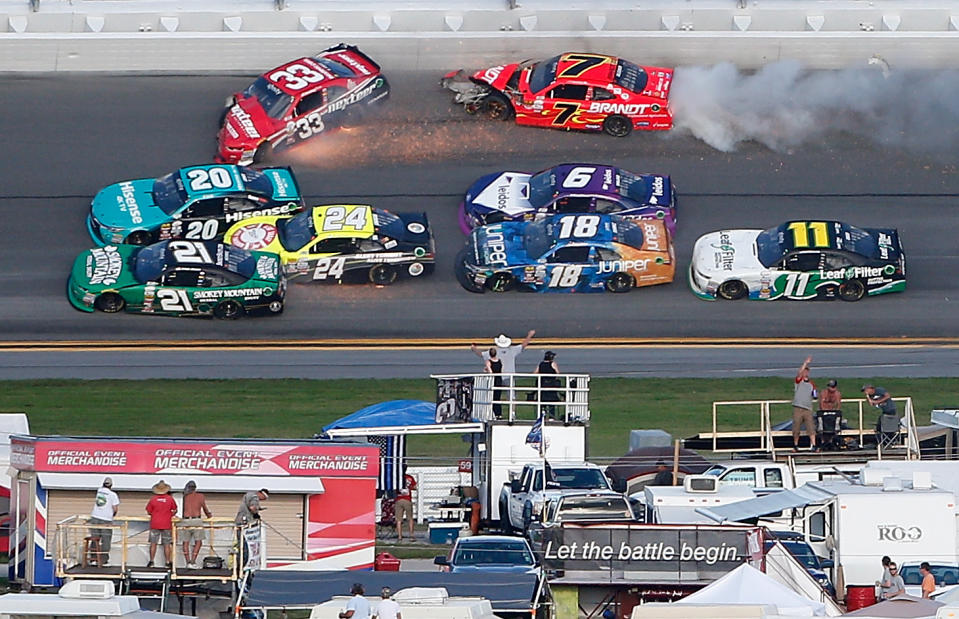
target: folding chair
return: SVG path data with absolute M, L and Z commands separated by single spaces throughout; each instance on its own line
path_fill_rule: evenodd
M 395 534 L 396 529 L 395 510 L 395 499 L 385 497 L 381 499 L 380 513 L 380 517 L 376 524 L 377 526 L 377 537 L 389 537 Z
M 840 410 L 819 410 L 817 413 L 817 423 L 818 429 L 817 443 L 822 451 L 831 451 L 840 449 L 841 443 L 839 436 L 841 434 L 842 414 Z
M 880 414 L 877 422 L 876 431 L 877 445 L 879 449 L 885 449 L 899 445 L 900 427 L 900 421 L 898 415 L 888 414 Z

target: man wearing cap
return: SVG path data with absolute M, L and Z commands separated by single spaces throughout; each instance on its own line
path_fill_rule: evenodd
M 146 511 L 150 516 L 150 523 L 149 540 L 150 546 L 148 567 L 153 567 L 155 554 L 158 544 L 162 544 L 167 568 L 171 568 L 173 555 L 172 548 L 172 519 L 178 510 L 176 502 L 170 493 L 172 489 L 170 485 L 161 480 L 152 487 L 153 496 L 146 505 Z
M 883 434 L 887 439 L 899 432 L 899 419 L 896 405 L 888 391 L 881 387 L 877 387 L 867 383 L 861 389 L 868 401 L 871 405 L 880 409 L 880 413 L 876 426 L 877 432 Z
M 370 606 L 369 602 L 364 596 L 364 589 L 361 583 L 354 583 L 351 589 L 352 596 L 348 602 L 345 610 L 339 613 L 339 619 L 370 619 Z
M 820 392 L 819 399 L 819 409 L 826 411 L 837 411 L 841 410 L 842 401 L 841 398 L 841 393 L 838 388 L 838 383 L 834 378 L 827 382 L 826 388 Z
M 106 477 L 96 494 L 95 503 L 88 522 L 92 524 L 104 524 L 111 525 L 117 513 L 120 502 L 118 496 L 112 489 L 113 483 L 111 477 Z M 91 537 L 98 537 L 100 541 L 100 551 L 96 557 L 97 565 L 101 567 L 108 565 L 113 531 L 111 527 L 91 528 L 90 533 Z
M 811 451 L 816 451 L 816 430 L 813 417 L 813 407 L 816 400 L 816 392 L 814 383 L 809 379 L 809 365 L 811 361 L 811 356 L 806 358 L 797 373 L 795 380 L 793 404 L 792 437 L 795 451 L 799 450 L 800 427 L 804 424 L 810 443 Z
M 379 602 L 373 615 L 379 619 L 402 619 L 400 606 L 396 601 L 391 598 L 392 592 L 388 586 L 381 589 L 381 601 Z
M 183 518 L 179 525 L 183 533 L 183 542 L 182 547 L 187 569 L 198 569 L 197 560 L 203 541 L 204 533 L 202 517 L 203 513 L 208 518 L 213 516 L 206 503 L 204 493 L 198 492 L 196 482 L 190 479 L 185 486 L 183 493 Z

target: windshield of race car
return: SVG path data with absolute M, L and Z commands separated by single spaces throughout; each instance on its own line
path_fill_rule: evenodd
M 179 172 L 174 172 L 155 180 L 152 191 L 155 204 L 167 215 L 171 215 L 177 212 L 185 203 L 188 197 L 184 188 Z
M 617 63 L 615 78 L 617 84 L 633 92 L 638 93 L 642 92 L 646 86 L 648 81 L 648 76 L 644 69 L 633 63 L 626 60 L 620 59 Z
M 395 214 L 384 210 L 374 209 L 373 213 L 375 218 L 376 230 L 378 234 L 389 238 L 401 240 L 406 236 L 406 228 L 403 221 Z
M 200 249 L 192 250 L 186 250 L 191 256 L 191 265 L 200 267 L 210 264 L 216 264 L 249 279 L 254 275 L 256 267 L 256 260 L 250 252 L 242 249 L 217 243 L 204 243 Z M 132 257 L 134 277 L 141 283 L 159 280 L 166 270 L 178 263 L 174 252 L 169 249 L 170 242 L 164 242 L 142 248 Z M 203 257 L 203 261 L 198 263 L 193 260 L 204 247 L 208 255 Z M 192 246 L 193 242 L 172 241 L 172 243 L 181 243 Z
M 274 191 L 273 182 L 261 171 L 243 166 L 245 167 L 239 167 L 239 171 L 245 186 L 249 191 L 268 196 L 272 196 Z
M 524 247 L 530 260 L 535 260 L 544 255 L 553 245 L 553 225 L 547 221 L 533 222 L 526 225 L 524 232 Z
M 529 82 L 530 92 L 537 93 L 549 86 L 555 79 L 560 56 L 556 56 L 548 60 L 538 63 L 533 67 Z
M 846 224 L 836 225 L 829 223 L 829 239 L 827 247 L 838 248 L 873 259 L 880 259 L 880 254 L 876 238 L 866 230 Z M 794 235 L 791 229 L 795 222 L 788 222 L 776 227 L 761 232 L 757 238 L 757 257 L 762 264 L 767 267 L 773 267 L 787 252 L 804 247 L 809 245 L 796 246 Z
M 528 182 L 529 188 L 529 201 L 534 208 L 540 208 L 549 204 L 555 195 L 556 175 L 553 170 L 547 170 L 531 177 Z
M 641 227 L 635 222 L 631 220 L 621 220 L 613 224 L 616 234 L 617 239 L 621 242 L 635 248 L 641 248 L 644 241 L 644 235 Z
M 292 104 L 293 96 L 284 93 L 264 77 L 260 77 L 244 91 L 244 96 L 255 98 L 269 117 L 276 119 L 283 119 Z
M 617 189 L 620 195 L 639 201 L 645 202 L 650 192 L 651 179 L 648 181 L 644 178 L 622 170 L 618 170 L 618 179 L 619 183 Z
M 315 238 L 316 232 L 313 220 L 313 214 L 311 208 L 304 211 L 292 218 L 278 221 L 277 226 L 278 235 L 281 245 L 289 251 L 296 251 L 302 248 L 309 243 Z

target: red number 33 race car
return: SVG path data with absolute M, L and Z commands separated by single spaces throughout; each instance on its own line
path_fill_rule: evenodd
M 461 70 L 445 75 L 440 85 L 456 93 L 453 101 L 464 104 L 469 114 L 481 113 L 490 118 L 504 120 L 515 117 L 517 124 L 565 129 L 601 131 L 620 138 L 629 135 L 632 130 L 669 130 L 673 124 L 668 99 L 674 69 L 638 65 L 623 59 L 605 55 L 585 53 L 566 53 L 543 61 L 530 61 L 493 67 L 479 71 L 470 76 Z

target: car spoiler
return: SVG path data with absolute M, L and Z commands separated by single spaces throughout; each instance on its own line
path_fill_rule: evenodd
M 346 51 L 350 52 L 358 56 L 377 71 L 381 70 L 381 66 L 370 57 L 359 49 L 358 47 L 344 43 L 339 44 L 331 47 L 324 50 L 320 53 Z
M 302 193 L 298 180 L 295 174 L 290 166 L 271 166 L 266 169 L 273 169 L 286 170 L 289 174 L 290 178 L 292 179 L 297 196 L 298 196 L 303 204 L 306 204 L 306 200 Z

